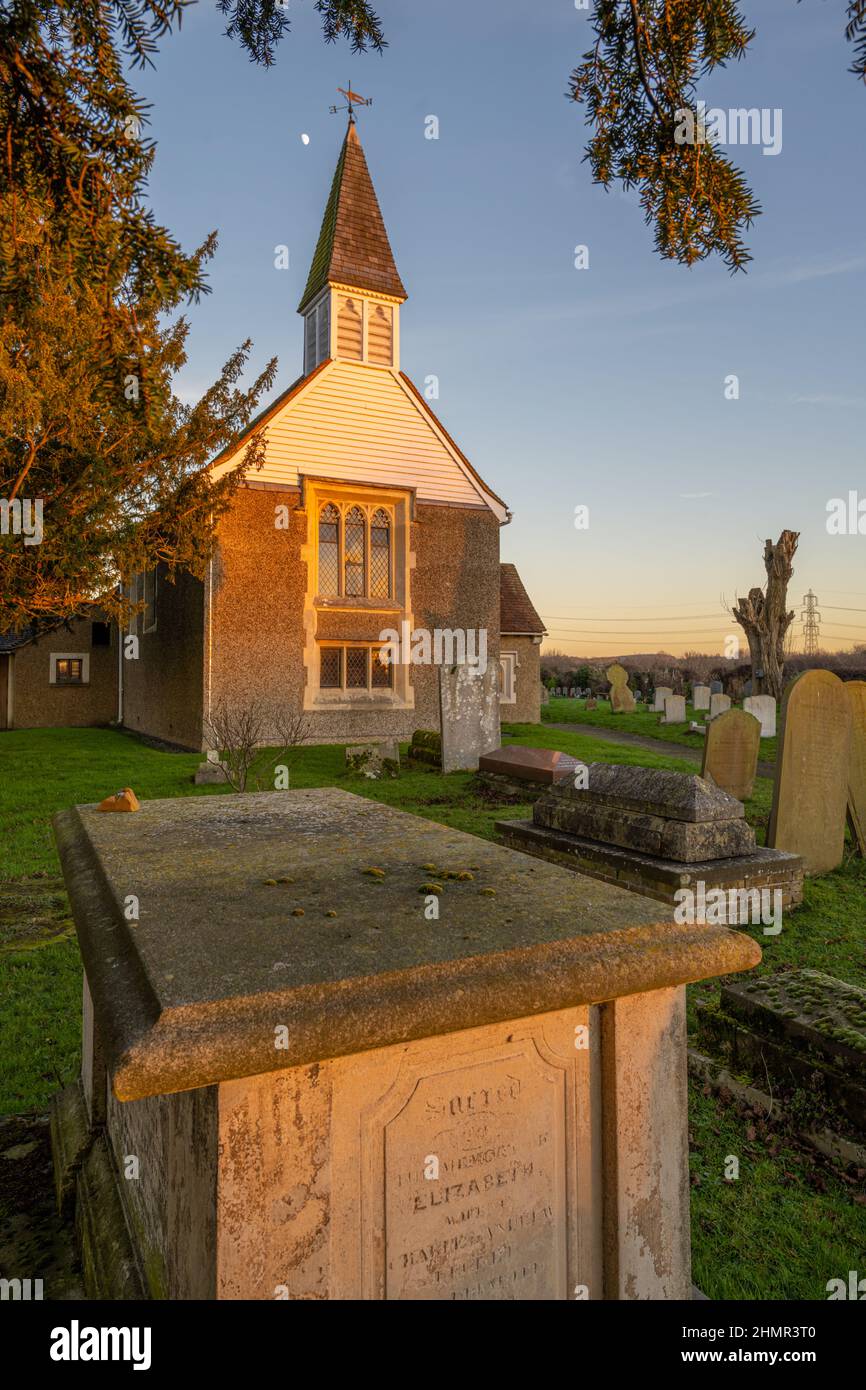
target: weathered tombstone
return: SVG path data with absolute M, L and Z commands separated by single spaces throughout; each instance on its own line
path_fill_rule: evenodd
M 710 682 L 710 690 L 711 694 L 719 694 L 723 692 L 723 685 L 721 681 L 717 679 Z
M 766 695 L 746 696 L 743 702 L 743 709 L 759 719 L 761 726 L 761 738 L 776 737 L 776 701 L 772 696 Z
M 702 684 L 698 684 L 693 687 L 693 694 L 692 703 L 694 711 L 704 710 L 708 710 L 710 706 L 710 701 L 711 691 L 709 686 Z
M 440 667 L 440 701 L 442 768 L 443 774 L 458 770 L 477 770 L 479 755 L 500 745 L 500 727 L 497 673 L 494 665 L 488 665 L 482 675 L 474 666 L 467 663 Z
M 593 696 L 587 699 L 585 707 L 587 711 L 593 711 L 597 709 L 598 702 Z
M 359 773 L 371 779 L 380 779 L 386 777 L 396 777 L 399 773 L 399 746 L 396 740 L 384 740 L 365 744 L 347 746 L 345 752 L 347 771 Z
M 744 683 L 743 692 L 744 697 L 751 697 L 753 694 L 754 681 L 750 678 Z
M 628 686 L 628 673 L 620 664 L 615 663 L 606 670 L 607 678 L 611 685 L 610 696 L 612 713 L 629 713 L 634 711 L 635 707 L 634 697 Z
M 710 697 L 710 701 L 708 719 L 712 720 L 729 710 L 731 706 L 731 701 L 729 696 L 721 692 L 713 692 Z
M 701 775 L 742 802 L 752 796 L 760 746 L 761 728 L 759 720 L 753 714 L 737 709 L 730 709 L 711 721 L 707 727 Z
M 654 697 L 654 702 L 652 708 L 653 712 L 664 713 L 664 703 L 665 699 L 673 695 L 673 688 L 661 686 L 655 688 Z
M 861 855 L 866 857 L 866 681 L 848 681 L 844 686 L 852 717 L 851 748 L 848 781 L 848 814 L 854 839 Z
M 541 684 L 540 691 L 540 699 L 541 705 L 546 705 L 549 703 L 550 693 L 547 687 L 543 684 Z
M 218 750 L 208 750 L 206 754 L 206 761 L 199 765 L 194 775 L 194 785 L 227 784 L 228 780 L 225 765 L 222 761 Z
M 713 923 L 678 924 L 666 906 L 333 787 L 292 792 L 179 798 L 144 803 L 134 825 L 86 806 L 58 815 L 54 824 L 86 970 L 83 1078 L 60 1096 L 53 1122 L 55 1164 L 76 1211 L 89 1298 L 572 1301 L 579 1285 L 590 1299 L 671 1300 L 691 1297 L 685 983 L 748 969 L 761 959 L 750 936 Z M 121 904 L 132 889 L 141 897 L 141 921 L 127 922 Z M 129 1154 L 142 1156 L 136 1182 L 121 1178 Z M 433 865 L 441 872 L 438 896 L 426 892 Z M 431 902 L 440 905 L 442 926 L 424 916 Z
M 787 687 L 783 697 L 772 810 L 767 839 L 768 845 L 802 855 L 807 875 L 832 871 L 841 863 L 844 849 L 852 717 L 844 683 L 831 671 L 812 669 L 799 674 Z
M 664 724 L 679 724 L 687 722 L 685 697 L 681 695 L 672 695 L 665 698 L 664 707 L 664 713 L 659 723 Z

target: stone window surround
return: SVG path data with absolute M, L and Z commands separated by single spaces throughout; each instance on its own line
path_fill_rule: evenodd
M 75 652 L 51 652 L 49 656 L 49 685 L 64 687 L 69 686 L 78 688 L 89 684 L 89 670 L 90 658 L 89 653 Z M 57 663 L 62 660 L 72 660 L 81 661 L 81 681 L 62 681 L 57 678 Z
M 517 669 L 519 665 L 518 651 L 501 650 L 499 655 L 501 676 L 501 687 L 499 699 L 499 704 L 515 704 L 517 699 L 516 687 L 517 683 Z M 502 678 L 502 667 L 507 664 L 510 668 L 510 677 L 506 679 Z
M 414 710 L 415 701 L 409 665 L 395 665 L 393 689 L 340 690 L 319 688 L 319 641 L 317 637 L 318 610 L 326 608 L 332 612 L 373 612 L 382 614 L 382 628 L 399 629 L 402 621 L 414 622 L 411 606 L 410 576 L 415 564 L 415 555 L 411 547 L 411 525 L 414 518 L 414 489 L 312 477 L 304 474 L 300 479 L 301 509 L 307 520 L 307 538 L 301 549 L 301 559 L 306 562 L 307 588 L 304 599 L 305 667 L 304 710 L 308 712 L 334 710 L 347 711 L 360 705 L 400 710 Z M 318 593 L 318 524 L 320 510 L 329 500 L 341 507 L 357 504 L 373 513 L 380 506 L 389 510 L 392 518 L 392 596 L 387 599 L 354 598 L 350 596 L 320 597 Z M 331 645 L 366 645 L 369 639 L 354 640 L 350 632 L 346 636 L 331 634 L 324 641 Z

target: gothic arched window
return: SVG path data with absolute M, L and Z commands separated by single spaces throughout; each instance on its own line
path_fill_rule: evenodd
M 353 506 L 346 512 L 344 527 L 344 557 L 345 587 L 344 592 L 346 596 L 362 597 L 366 596 L 366 522 L 364 513 L 359 506 Z
M 389 514 L 384 508 L 378 508 L 371 517 L 370 538 L 370 597 L 391 597 L 391 519 Z
M 340 563 L 339 558 L 339 530 L 340 516 L 338 508 L 332 503 L 327 503 L 321 509 L 319 517 L 319 578 L 318 583 L 319 593 L 324 596 L 337 596 L 339 592 Z

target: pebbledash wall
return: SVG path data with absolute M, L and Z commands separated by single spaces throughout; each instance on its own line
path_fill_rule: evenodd
M 376 642 L 386 628 L 398 629 L 405 618 L 416 629 L 487 629 L 488 663 L 498 662 L 499 522 L 487 508 L 415 504 L 406 489 L 408 524 L 404 558 L 408 577 L 406 601 L 341 600 L 317 605 L 309 559 L 316 542 L 316 500 L 324 489 L 317 483 L 305 510 L 301 490 L 250 485 L 239 490 L 232 508 L 220 524 L 218 546 L 205 596 L 210 618 L 210 642 L 205 634 L 205 713 L 223 701 L 232 706 L 255 698 L 296 711 L 306 707 L 309 742 L 340 742 L 386 736 L 408 739 L 417 727 L 438 728 L 438 667 L 422 665 L 410 667 L 406 689 L 353 696 L 351 703 L 328 694 L 323 701 L 317 689 L 318 642 Z M 274 524 L 278 508 L 287 508 L 289 526 Z
M 139 657 L 123 660 L 123 722 L 125 727 L 183 748 L 201 749 L 203 741 L 202 720 L 204 703 L 205 655 L 205 584 L 186 572 L 178 572 L 173 583 L 169 581 L 162 566 L 156 580 L 155 624 L 149 631 L 143 614 L 133 621 L 131 632 L 138 637 Z
M 15 650 L 8 659 L 11 663 L 11 674 L 7 678 L 11 696 L 6 714 L 9 726 L 18 729 L 41 727 L 80 727 L 106 725 L 117 717 L 117 691 L 118 637 L 116 627 L 88 619 L 80 619 L 63 628 Z M 69 657 L 82 660 L 83 682 L 66 684 L 56 682 L 56 657 Z M 93 643 L 97 629 L 107 640 L 106 644 Z
M 537 723 L 541 722 L 540 659 L 540 642 L 527 635 L 511 635 L 504 633 L 499 636 L 501 653 L 514 653 L 516 658 L 515 685 L 515 699 L 511 702 L 504 700 L 500 706 L 501 720 L 510 723 Z

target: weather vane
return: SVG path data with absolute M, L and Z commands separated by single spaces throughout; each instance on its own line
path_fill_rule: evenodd
M 342 110 L 348 111 L 350 121 L 354 121 L 354 109 L 355 105 L 364 106 L 368 106 L 372 105 L 372 99 L 368 99 L 353 91 L 350 84 L 349 89 L 337 88 L 338 92 L 346 98 L 347 105 L 341 106 L 332 105 L 329 109 L 331 114 L 335 114 Z

